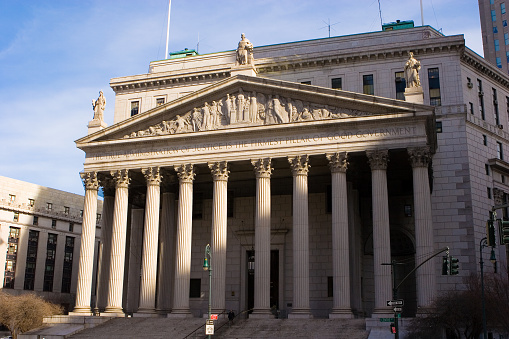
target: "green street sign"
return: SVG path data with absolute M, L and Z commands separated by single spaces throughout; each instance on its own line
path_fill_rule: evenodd
M 394 320 L 394 318 L 380 318 L 380 322 L 393 322 Z

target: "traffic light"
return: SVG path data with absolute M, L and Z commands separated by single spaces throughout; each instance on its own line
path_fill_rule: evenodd
M 443 256 L 442 269 L 442 275 L 448 275 L 449 273 L 449 267 L 450 263 L 449 260 L 449 256 Z
M 390 329 L 392 334 L 396 334 L 397 332 L 396 327 L 394 323 L 391 323 L 390 325 Z
M 449 274 L 452 275 L 457 275 L 459 272 L 459 263 L 458 265 L 459 260 L 457 258 L 451 257 L 450 260 L 450 267 Z
M 507 220 L 499 220 L 499 225 L 500 243 L 501 245 L 508 244 L 509 244 L 509 221 Z
M 495 227 L 494 222 L 496 221 L 492 219 L 488 219 L 486 223 L 486 229 L 487 245 L 493 247 L 497 246 L 496 245 L 495 234 Z

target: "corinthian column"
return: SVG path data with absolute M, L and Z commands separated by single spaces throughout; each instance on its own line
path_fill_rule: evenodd
M 123 314 L 122 303 L 124 276 L 126 241 L 128 206 L 128 189 L 129 181 L 128 170 L 110 171 L 116 183 L 115 192 L 114 213 L 112 231 L 112 243 L 110 265 L 108 291 L 107 305 L 105 309 L 105 313 L 116 314 Z
M 391 263 L 390 231 L 387 181 L 386 169 L 387 171 L 388 154 L 388 150 L 377 150 L 375 151 L 366 151 L 368 158 L 372 173 L 372 199 L 373 221 L 373 238 L 374 260 L 375 305 L 373 314 L 390 314 L 390 309 L 387 308 L 386 301 L 392 300 L 391 275 L 391 269 L 390 265 L 382 265 L 382 263 Z
M 141 277 L 139 313 L 147 313 L 156 314 L 156 296 L 157 274 L 158 238 L 159 228 L 160 191 L 160 185 L 161 179 L 159 167 L 149 167 L 142 170 L 147 182 L 147 190 L 145 210 L 143 245 L 142 260 Z
M 413 171 L 413 183 L 414 203 L 416 250 L 416 258 L 422 258 L 434 250 L 433 241 L 433 230 L 431 208 L 431 202 L 428 171 L 428 165 L 431 158 L 429 147 L 421 147 L 419 148 L 410 148 L 408 149 Z M 429 261 L 422 266 L 416 271 L 418 308 L 422 308 L 429 307 L 435 296 L 435 278 L 433 261 Z
M 272 170 L 271 165 L 271 158 L 265 158 L 263 159 L 251 160 L 256 176 L 256 198 L 255 221 L 255 263 L 254 286 L 254 308 L 250 318 L 265 318 L 271 316 L 270 307 L 270 280 L 271 232 L 271 198 L 270 179 Z
M 92 281 L 94 258 L 94 250 L 95 234 L 97 214 L 97 205 L 98 189 L 99 185 L 97 177 L 97 172 L 87 172 L 80 175 L 85 184 L 85 194 L 83 218 L 82 229 L 77 286 L 76 303 L 75 307 L 72 313 L 76 313 L 80 315 L 92 315 L 90 304 L 91 299 Z
M 189 297 L 190 281 L 191 259 L 192 229 L 193 184 L 195 174 L 192 163 L 185 165 L 175 166 L 179 180 L 179 200 L 178 211 L 177 234 L 176 264 L 175 269 L 174 302 L 172 313 L 168 316 L 175 317 L 184 317 L 191 316 L 189 308 Z
M 341 153 L 327 154 L 326 156 L 329 161 L 329 166 L 331 171 L 332 191 L 332 253 L 333 275 L 333 308 L 328 318 L 353 318 L 350 303 L 350 280 L 349 257 L 348 207 L 347 200 L 347 189 L 346 172 L 348 164 L 346 151 Z
M 207 164 L 212 173 L 213 181 L 212 223 L 211 246 L 211 257 L 213 258 L 212 291 L 212 300 L 211 304 L 213 313 L 220 313 L 225 310 L 225 294 L 226 272 L 227 229 L 227 191 L 228 169 L 227 162 L 216 162 Z
M 115 190 L 114 182 L 109 178 L 103 178 L 99 181 L 103 187 L 104 196 L 103 205 L 101 239 L 100 263 L 98 268 L 96 305 L 97 311 L 103 311 L 106 306 L 107 301 L 109 274 L 109 268 L 111 252 L 111 238 L 113 217 L 114 205 L 114 194 Z
M 288 158 L 291 168 L 293 176 L 293 279 L 293 306 L 292 313 L 288 316 L 291 318 L 310 318 L 309 293 L 309 229 L 308 206 L 308 172 L 310 167 L 308 163 L 309 157 L 305 155 Z

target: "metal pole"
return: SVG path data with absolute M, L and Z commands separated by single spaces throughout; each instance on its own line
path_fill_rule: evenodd
M 398 289 L 396 283 L 396 271 L 395 273 L 396 262 L 394 259 L 391 266 L 393 275 L 393 300 L 397 300 L 397 293 Z M 394 313 L 394 320 L 396 332 L 394 335 L 395 339 L 399 339 L 399 323 L 398 314 L 395 310 Z
M 480 262 L 481 284 L 481 290 L 482 312 L 482 317 L 483 335 L 484 339 L 488 339 L 487 332 L 486 314 L 485 309 L 485 298 L 484 283 L 483 268 L 484 264 L 482 256 L 482 250 L 487 244 L 487 239 L 486 237 L 481 240 L 480 245 Z
M 211 284 L 212 270 L 213 269 L 209 268 L 209 295 L 208 312 L 208 318 L 210 321 L 211 317 L 211 301 L 212 293 Z M 211 339 L 211 335 L 209 333 L 208 338 Z
M 170 20 L 171 4 L 171 0 L 169 0 L 168 14 L 167 27 L 166 45 L 165 55 L 164 59 L 168 59 L 168 52 L 169 36 Z
M 423 11 L 423 7 L 422 0 L 420 0 L 420 4 L 421 16 L 421 26 L 424 26 L 424 22 Z

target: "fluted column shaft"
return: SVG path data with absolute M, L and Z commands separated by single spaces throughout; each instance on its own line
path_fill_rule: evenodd
M 159 265 L 157 304 L 157 309 L 162 313 L 166 313 L 170 311 L 172 306 L 173 278 L 172 272 L 174 268 L 175 240 L 175 194 L 171 192 L 164 192 L 162 195 L 161 211 L 160 242 Z
M 212 281 L 212 300 L 211 305 L 213 313 L 220 313 L 225 310 L 226 264 L 227 236 L 227 191 L 228 169 L 227 162 L 217 162 L 208 164 L 212 174 L 213 180 L 212 224 L 211 245 L 211 256 L 213 259 L 212 270 L 213 268 Z
M 190 315 L 189 304 L 190 275 L 191 265 L 192 224 L 193 188 L 194 172 L 193 165 L 189 164 L 179 166 L 175 168 L 179 178 L 179 201 L 178 210 L 176 256 L 175 276 L 174 299 L 173 309 L 171 314 L 178 315 Z
M 374 260 L 375 306 L 373 313 L 384 314 L 388 314 L 391 310 L 387 308 L 386 300 L 392 300 L 391 273 L 391 265 L 382 265 L 382 263 L 391 263 L 390 231 L 387 180 L 387 174 L 388 150 L 368 151 L 367 154 L 372 172 L 372 198 L 373 220 L 373 238 Z
M 416 258 L 422 258 L 427 254 L 432 253 L 434 249 L 433 242 L 433 231 L 431 205 L 431 197 L 429 184 L 428 167 L 431 156 L 428 146 L 420 148 L 412 148 L 408 149 L 413 170 L 413 183 L 414 203 L 415 225 L 416 251 Z M 422 266 L 416 271 L 418 307 L 429 307 L 435 296 L 435 276 L 434 272 L 433 261 L 429 261 Z
M 96 172 L 81 173 L 82 180 L 84 181 L 86 190 L 85 194 L 80 252 L 79 263 L 77 287 L 76 302 L 73 312 L 76 313 L 91 314 L 91 306 L 90 308 L 92 285 L 92 279 L 94 259 L 94 247 L 97 212 L 97 205 L 98 189 L 99 185 Z
M 114 178 L 116 184 L 115 191 L 114 213 L 112 230 L 111 253 L 109 277 L 107 305 L 105 309 L 105 313 L 123 313 L 122 306 L 122 301 L 124 278 L 125 255 L 126 243 L 128 204 L 128 187 L 129 183 L 128 170 L 111 171 L 111 174 Z
M 101 182 L 103 186 L 104 197 L 103 204 L 102 218 L 101 239 L 101 256 L 98 270 L 98 277 L 96 303 L 96 307 L 100 312 L 106 307 L 108 291 L 109 272 L 109 268 L 111 253 L 111 237 L 114 206 L 114 184 L 111 179 L 102 179 Z
M 253 316 L 261 315 L 266 316 L 270 315 L 270 289 L 271 245 L 271 197 L 270 178 L 272 170 L 270 157 L 251 161 L 254 167 L 256 178 L 256 197 L 255 220 L 255 262 L 254 285 L 254 305 Z
M 331 172 L 332 194 L 332 253 L 333 275 L 333 306 L 332 313 L 328 316 L 331 318 L 351 318 L 352 314 L 350 302 L 350 280 L 349 247 L 348 213 L 347 190 L 346 172 L 348 164 L 346 152 L 340 153 L 328 154 L 329 165 Z
M 138 312 L 143 313 L 155 313 L 156 301 L 157 271 L 158 240 L 159 232 L 160 189 L 161 175 L 158 167 L 151 167 L 142 170 L 147 182 L 147 190 L 145 212 L 142 260 L 140 292 L 140 300 Z
M 309 228 L 308 205 L 308 170 L 309 172 L 308 155 L 303 156 L 298 156 L 288 159 L 291 166 L 293 177 L 293 274 L 293 307 L 291 317 L 309 317 L 310 313 L 309 298 Z

